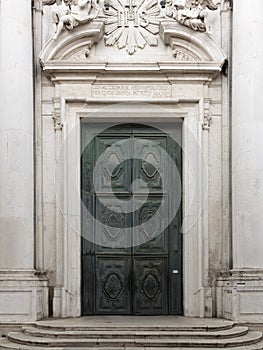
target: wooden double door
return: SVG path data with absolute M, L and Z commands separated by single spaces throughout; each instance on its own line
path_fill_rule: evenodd
M 83 205 L 82 216 L 82 315 L 100 314 L 123 315 L 153 315 L 182 314 L 182 240 L 180 232 L 181 216 L 181 205 L 175 213 L 167 207 L 160 209 L 164 195 L 168 198 L 167 203 L 172 203 L 169 191 L 163 189 L 163 175 L 171 179 L 173 175 L 164 160 L 162 150 L 170 156 L 181 174 L 181 148 L 169 134 L 162 132 L 157 128 L 134 124 L 126 124 L 109 128 L 96 135 L 96 126 L 82 123 L 82 201 Z M 133 210 L 122 210 L 120 203 L 127 203 L 132 197 L 137 205 Z M 181 124 L 177 123 L 172 129 L 179 141 L 181 133 Z M 128 144 L 131 149 L 128 159 L 123 160 Z M 166 228 L 163 220 L 169 220 L 169 224 Z M 146 227 L 146 222 L 151 219 L 151 224 Z M 141 151 L 143 159 L 137 158 Z M 95 166 L 100 159 L 100 168 Z M 131 185 L 139 179 L 135 187 Z M 179 188 L 178 183 L 173 184 Z

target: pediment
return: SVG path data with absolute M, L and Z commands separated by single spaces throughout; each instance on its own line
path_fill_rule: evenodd
M 51 38 L 45 45 L 40 55 L 40 60 L 44 65 L 46 62 L 59 61 L 77 61 L 81 60 L 85 61 L 84 58 L 88 56 L 89 52 L 93 45 L 101 40 L 103 36 L 104 32 L 104 25 L 103 21 L 97 20 L 88 23 L 84 25 L 78 27 L 73 31 L 65 31 L 60 35 L 58 39 Z M 82 60 L 82 54 L 84 55 Z
M 163 21 L 160 25 L 160 35 L 164 43 L 171 46 L 176 60 L 181 61 L 188 60 L 198 62 L 216 62 L 220 63 L 224 62 L 226 58 L 225 54 L 222 49 L 210 35 L 206 33 L 194 32 L 190 29 L 182 26 L 178 24 L 173 21 Z
M 117 47 L 109 47 L 104 43 L 103 37 L 105 33 L 104 22 L 100 20 L 95 20 L 80 26 L 71 31 L 64 30 L 62 34 L 56 39 L 50 39 L 41 52 L 40 59 L 43 70 L 49 73 L 57 73 L 61 72 L 66 73 L 98 71 L 138 71 L 142 70 L 168 72 L 196 73 L 218 74 L 221 70 L 226 58 L 225 54 L 221 48 L 209 34 L 194 31 L 171 20 L 160 21 L 157 39 L 157 44 L 136 52 L 132 56 L 123 50 Z M 107 59 L 100 59 L 94 54 L 91 59 L 90 54 L 95 46 L 98 53 L 101 47 Z M 140 52 L 147 52 L 148 49 L 148 61 L 145 62 Z M 121 56 L 121 61 L 116 63 L 115 58 Z

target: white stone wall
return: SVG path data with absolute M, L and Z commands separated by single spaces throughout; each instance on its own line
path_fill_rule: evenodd
M 223 304 L 223 316 L 239 321 L 250 322 L 262 322 L 263 316 L 263 257 L 262 253 L 263 241 L 262 231 L 263 227 L 263 159 L 262 155 L 263 109 L 261 100 L 263 91 L 263 77 L 262 66 L 263 46 L 262 42 L 263 22 L 262 16 L 263 4 L 261 0 L 253 0 L 249 9 L 247 1 L 233 1 L 233 40 L 232 73 L 232 121 L 231 125 L 232 131 L 231 175 L 232 187 L 232 247 L 233 269 L 220 280 L 219 285 L 223 286 L 223 294 L 219 296 Z
M 256 269 L 263 266 L 263 256 L 262 252 L 263 242 L 263 212 L 262 208 L 263 198 L 263 159 L 262 155 L 263 145 L 262 133 L 263 129 L 263 106 L 261 102 L 263 87 L 263 73 L 262 69 L 263 51 L 262 39 L 263 23 L 262 15 L 263 2 L 254 0 L 251 9 L 244 15 L 247 4 L 244 0 L 234 4 L 233 33 L 233 85 L 232 142 L 233 156 L 232 160 L 233 202 L 233 240 L 235 244 L 233 248 L 233 263 L 235 269 Z
M 17 0 L 12 2 L 4 0 L 0 4 L 0 64 L 1 68 L 0 75 L 0 113 L 1 117 L 0 130 L 0 237 L 1 244 L 0 249 L 0 321 L 14 322 L 29 321 L 42 318 L 47 316 L 47 281 L 44 276 L 40 277 L 35 275 L 34 248 L 35 237 L 34 226 L 34 187 L 33 108 L 34 92 L 33 94 L 32 37 L 31 4 L 26 0 Z
M 115 47 L 106 47 L 102 38 L 103 27 L 99 21 L 78 27 L 71 31 L 64 30 L 57 41 L 50 41 L 55 30 L 50 7 L 42 5 L 40 1 L 34 1 L 33 20 L 31 24 L 31 3 L 26 0 L 1 0 L 0 5 L 1 26 L 0 31 L 1 86 L 0 103 L 1 120 L 0 129 L 0 238 L 0 321 L 24 321 L 47 317 L 48 311 L 46 272 L 49 285 L 50 313 L 55 317 L 80 316 L 80 238 L 68 223 L 68 218 L 80 226 L 79 202 L 71 193 L 69 182 L 70 176 L 77 176 L 73 165 L 78 163 L 78 139 L 71 153 L 67 153 L 65 173 L 57 177 L 58 157 L 63 141 L 72 127 L 79 127 L 80 118 L 89 119 L 92 112 L 121 100 L 153 103 L 168 109 L 174 117 L 184 117 L 184 125 L 191 129 L 202 148 L 208 171 L 208 191 L 206 196 L 202 173 L 199 168 L 199 196 L 194 204 L 195 216 L 203 197 L 207 198 L 200 218 L 184 237 L 184 309 L 187 316 L 216 316 L 251 322 L 262 322 L 263 308 L 262 256 L 263 201 L 261 141 L 262 109 L 261 101 L 262 87 L 262 0 L 254 0 L 250 10 L 246 0 L 233 1 L 233 28 L 230 2 L 222 0 L 218 11 L 210 12 L 207 21 L 208 34 L 201 34 L 179 25 L 163 24 L 157 46 L 148 46 L 132 55 Z M 177 61 L 173 52 L 180 44 L 179 31 L 188 38 L 187 53 Z M 192 190 L 185 161 L 184 202 L 189 201 Z M 86 30 L 88 34 L 79 47 L 74 35 L 81 35 Z M 219 72 L 225 56 L 229 61 L 229 71 Z M 34 44 L 34 71 L 32 65 L 32 44 Z M 38 59 L 41 51 L 43 73 Z M 199 54 L 201 62 L 193 62 Z M 186 141 L 186 146 L 190 151 L 192 146 Z M 70 56 L 63 55 L 69 49 Z M 194 163 L 201 161 L 197 156 Z M 32 24 L 34 33 L 32 43 Z M 62 203 L 57 200 L 63 196 Z
M 0 256 L 0 266 L 7 268 L 33 268 L 34 247 L 32 246 L 33 238 L 33 192 L 34 188 L 33 161 L 33 71 L 31 62 L 32 58 L 31 22 L 30 17 L 31 9 L 26 2 L 18 2 L 17 6 L 10 7 L 8 1 L 2 1 L 1 6 L 1 87 L 1 101 L 0 105 L 1 121 L 1 170 L 0 174 L 1 180 L 0 213 L 1 219 L 0 223 L 1 241 L 3 252 Z M 10 245 L 15 247 L 11 256 L 9 250 Z M 13 38 L 14 42 L 10 43 Z

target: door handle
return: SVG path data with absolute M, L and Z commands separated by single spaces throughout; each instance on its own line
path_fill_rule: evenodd
M 173 271 L 172 269 L 172 274 L 179 274 L 179 270 L 175 269 Z

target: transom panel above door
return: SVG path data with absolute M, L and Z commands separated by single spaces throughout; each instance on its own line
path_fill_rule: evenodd
M 180 178 L 175 177 L 164 155 L 173 161 L 179 174 L 181 174 L 181 123 L 176 123 L 170 131 L 176 135 L 176 142 L 170 133 L 165 133 L 156 128 L 135 124 L 125 124 L 107 128 L 102 132 L 96 134 L 96 126 L 82 123 L 82 158 L 81 162 L 82 172 L 81 179 L 82 185 L 82 314 L 124 314 L 147 315 L 182 314 L 182 240 L 180 232 L 181 214 L 181 204 L 175 213 L 172 208 L 175 202 L 174 193 L 179 197 L 181 187 Z M 173 184 L 175 191 L 169 191 L 166 181 Z M 169 206 L 162 206 L 164 199 Z

